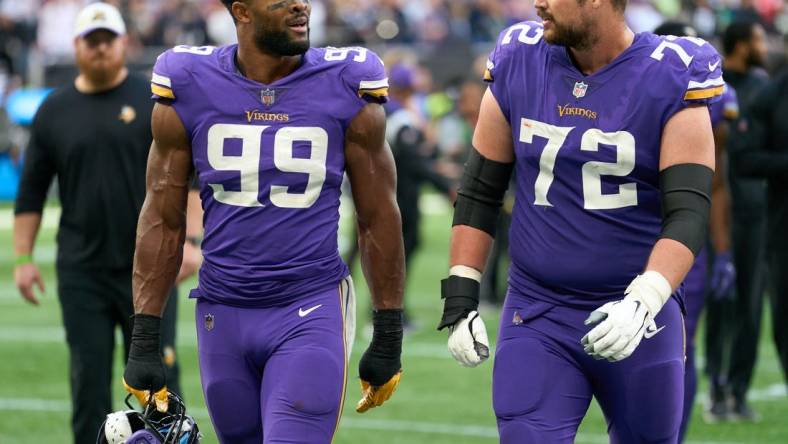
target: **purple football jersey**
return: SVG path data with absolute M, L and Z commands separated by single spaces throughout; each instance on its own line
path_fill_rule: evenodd
M 660 37 L 650 33 L 637 34 L 631 46 L 600 71 L 585 76 L 574 65 L 565 47 L 545 43 L 541 23 L 521 22 L 503 31 L 490 58 L 485 77 L 511 127 L 516 160 L 516 201 L 510 235 L 510 285 L 523 294 L 553 303 L 594 308 L 604 302 L 621 298 L 629 282 L 644 269 L 651 250 L 660 235 L 662 219 L 659 183 L 659 160 L 662 131 L 670 117 L 691 104 L 708 104 L 718 100 L 723 88 L 719 56 L 712 46 L 699 38 Z
M 265 86 L 239 74 L 235 61 L 237 45 L 221 47 L 176 47 L 160 55 L 153 69 L 152 88 L 155 100 L 168 99 L 183 122 L 189 137 L 204 210 L 205 237 L 202 245 L 204 261 L 199 274 L 199 284 L 191 296 L 238 306 L 266 306 L 287 303 L 295 296 L 316 293 L 335 286 L 349 272 L 338 253 L 337 238 L 340 190 L 345 166 L 344 150 L 345 134 L 351 121 L 368 102 L 385 103 L 388 85 L 383 64 L 376 54 L 363 48 L 310 48 L 304 56 L 301 65 L 288 76 Z
M 731 121 L 737 119 L 739 115 L 739 109 L 737 97 L 735 90 L 729 85 L 726 82 L 721 100 L 719 100 L 709 105 L 712 127 L 715 127 L 723 121 Z

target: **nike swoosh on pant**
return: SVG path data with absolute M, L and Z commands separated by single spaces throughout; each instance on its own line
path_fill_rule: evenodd
M 320 304 L 305 310 L 301 308 L 299 308 L 298 316 L 303 318 L 312 312 L 322 307 L 322 304 Z

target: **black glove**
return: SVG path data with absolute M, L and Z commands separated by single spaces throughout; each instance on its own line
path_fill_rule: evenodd
M 401 353 L 403 333 L 402 320 L 402 310 L 398 309 L 374 311 L 373 316 L 373 325 L 374 329 L 372 341 L 359 362 L 359 376 L 361 380 L 362 392 L 362 399 L 358 402 L 356 410 L 360 413 L 381 405 L 393 394 L 399 382 L 401 374 Z
M 441 281 L 441 296 L 444 301 L 444 308 L 442 318 L 438 326 L 438 330 L 451 326 L 467 316 L 469 313 L 478 309 L 479 301 L 480 283 L 473 279 L 454 275 L 450 275 L 449 277 Z
M 160 352 L 160 328 L 161 318 L 153 315 L 137 314 L 134 318 L 131 347 L 123 378 L 125 389 L 136 397 L 142 406 L 155 403 L 157 410 L 167 412 L 168 400 L 165 371 Z

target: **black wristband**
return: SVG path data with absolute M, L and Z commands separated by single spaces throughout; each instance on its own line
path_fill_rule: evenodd
M 160 361 L 161 359 L 159 348 L 160 346 L 160 330 L 161 318 L 157 316 L 142 314 L 137 314 L 133 316 L 134 322 L 131 345 L 128 358 L 145 361 Z
M 379 310 L 373 312 L 373 338 L 368 348 L 361 357 L 359 364 L 359 377 L 373 386 L 381 386 L 387 383 L 395 374 L 401 370 L 401 353 L 403 333 L 401 309 L 393 309 L 389 310 Z
M 441 296 L 444 301 L 444 308 L 443 315 L 437 330 L 453 325 L 472 311 L 477 310 L 479 302 L 480 283 L 474 279 L 452 275 L 441 281 Z
M 377 310 L 373 312 L 373 337 L 369 348 L 390 356 L 399 356 L 401 352 L 401 348 L 403 333 L 402 309 L 390 309 L 386 310 Z

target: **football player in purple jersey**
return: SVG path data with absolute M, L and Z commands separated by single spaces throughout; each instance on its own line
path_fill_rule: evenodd
M 449 277 L 442 282 L 444 313 L 438 328 L 449 327 L 449 351 L 463 366 L 476 366 L 490 356 L 486 330 L 477 310 L 479 281 L 495 230 L 496 219 L 512 170 L 516 170 L 516 200 L 512 216 L 509 281 L 510 288 L 501 316 L 493 374 L 493 404 L 502 443 L 572 443 L 592 397 L 596 397 L 607 419 L 611 443 L 674 443 L 678 440 L 684 393 L 684 349 L 683 300 L 680 285 L 706 239 L 715 158 L 709 104 L 719 99 L 724 89 L 718 52 L 702 39 L 657 36 L 651 33 L 633 34 L 624 21 L 625 0 L 537 0 L 534 4 L 543 23 L 522 22 L 503 30 L 489 60 L 485 79 L 489 82 L 459 193 L 452 230 Z
M 350 178 L 357 213 L 361 263 L 373 297 L 374 338 L 358 364 L 363 396 L 357 405 L 359 413 L 380 405 L 394 392 L 401 374 L 402 308 L 404 265 L 400 218 L 395 198 L 395 166 L 385 140 L 385 116 L 381 104 L 386 101 L 388 84 L 382 60 L 365 48 L 309 48 L 309 0 L 223 0 L 235 21 L 239 44 L 220 47 L 176 47 L 162 54 L 154 65 L 151 87 L 156 102 L 152 119 L 154 140 L 148 165 L 147 197 L 140 217 L 134 272 L 135 319 L 131 350 L 124 376 L 126 388 L 143 402 L 166 409 L 166 384 L 157 351 L 159 317 L 166 302 L 166 291 L 175 279 L 184 240 L 186 191 L 191 175 L 197 174 L 204 213 L 203 263 L 191 297 L 196 298 L 197 336 L 202 385 L 211 418 L 220 442 L 236 444 L 268 442 L 330 443 L 338 425 L 355 325 L 353 286 L 337 247 L 340 187 L 345 170 Z
M 686 355 L 685 390 L 682 422 L 680 431 L 679 442 L 683 441 L 690 420 L 697 387 L 697 372 L 695 364 L 695 337 L 699 319 L 704 307 L 704 301 L 708 291 L 712 297 L 721 298 L 728 297 L 734 284 L 735 272 L 731 259 L 730 218 L 730 198 L 726 183 L 725 176 L 727 158 L 726 147 L 729 123 L 738 118 L 739 108 L 735 90 L 726 83 L 722 99 L 710 105 L 710 115 L 715 141 L 715 171 L 712 188 L 712 205 L 710 213 L 709 235 L 715 259 L 712 269 L 708 270 L 707 248 L 703 248 L 698 255 L 684 282 L 686 313 L 685 319 L 686 339 Z M 658 35 L 664 35 L 698 37 L 697 31 L 685 23 L 674 21 L 667 21 L 653 31 Z

